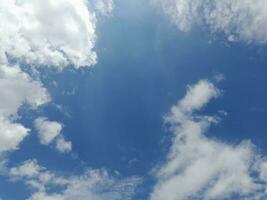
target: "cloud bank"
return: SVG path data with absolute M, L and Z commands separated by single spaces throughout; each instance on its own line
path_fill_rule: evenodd
M 241 40 L 250 43 L 250 42 L 265 43 L 267 42 L 267 2 L 263 0 L 198 0 L 194 1 L 186 0 L 157 0 L 155 1 L 161 3 L 165 11 L 181 31 L 190 31 L 194 25 L 209 27 L 212 32 L 221 32 L 225 34 L 230 41 Z
M 14 167 L 9 170 L 9 176 L 13 179 L 19 181 L 23 181 L 28 187 L 35 192 L 27 199 L 29 200 L 71 200 L 75 199 L 80 200 L 108 200 L 130 200 L 134 194 L 135 187 L 140 183 L 140 179 L 135 177 L 122 179 L 117 175 L 111 176 L 107 171 L 103 170 L 88 170 L 81 175 L 71 176 L 61 176 L 54 172 L 48 170 L 41 166 L 39 166 L 36 160 L 28 160 L 18 166 Z M 62 188 L 55 190 L 58 192 L 54 192 L 53 188 Z
M 220 122 L 218 116 L 206 116 L 195 114 L 211 100 L 219 96 L 220 92 L 212 83 L 206 80 L 202 80 L 193 86 L 189 86 L 185 97 L 172 107 L 170 111 L 165 117 L 165 121 L 170 127 L 173 137 L 171 146 L 165 162 L 157 169 L 155 175 L 157 182 L 151 195 L 151 200 L 174 200 L 201 199 L 206 200 L 233 199 L 231 198 L 249 200 L 266 199 L 266 163 L 262 157 L 256 153 L 252 144 L 248 141 L 244 141 L 237 145 L 229 144 L 216 139 L 208 138 L 205 134 L 210 125 Z

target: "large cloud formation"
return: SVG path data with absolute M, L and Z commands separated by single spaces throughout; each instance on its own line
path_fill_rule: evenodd
M 16 122 L 18 112 L 21 106 L 26 104 L 35 109 L 51 100 L 50 95 L 38 78 L 34 78 L 29 74 L 22 70 L 21 64 L 28 67 L 54 67 L 60 70 L 69 65 L 73 66 L 76 68 L 92 66 L 97 63 L 97 56 L 93 49 L 95 44 L 96 36 L 95 32 L 96 24 L 96 18 L 94 12 L 89 10 L 85 0 L 59 0 L 55 1 L 51 0 L 18 0 L 2 0 L 0 3 L 0 103 L 0 153 L 17 149 L 19 145 L 28 134 L 30 130 L 22 125 Z M 62 137 L 58 141 L 57 147 L 61 151 L 67 151 L 71 148 Z
M 189 87 L 184 98 L 177 103 L 165 117 L 165 122 L 169 125 L 173 135 L 172 143 L 165 162 L 156 170 L 156 176 L 157 182 L 151 195 L 151 200 L 185 200 L 195 198 L 204 200 L 235 199 L 244 199 L 249 200 L 266 199 L 266 176 L 266 163 L 263 158 L 255 152 L 253 145 L 248 141 L 244 141 L 237 145 L 228 144 L 216 139 L 208 138 L 205 134 L 210 125 L 219 121 L 218 116 L 202 116 L 195 113 L 205 106 L 210 100 L 219 96 L 220 92 L 212 83 L 206 80 L 202 80 L 193 86 Z
M 96 14 L 88 9 L 87 0 L 1 0 L 0 5 L 0 116 L 0 158 L 4 152 L 9 152 L 19 148 L 19 145 L 28 134 L 30 129 L 17 122 L 19 108 L 27 104 L 30 108 L 35 109 L 51 100 L 49 93 L 38 78 L 34 79 L 31 75 L 22 70 L 21 64 L 37 69 L 40 67 L 54 67 L 60 71 L 65 67 L 70 65 L 76 68 L 93 66 L 97 61 L 97 56 L 93 49 L 95 44 L 96 36 L 95 32 L 96 24 Z M 74 199 L 85 200 L 89 199 L 94 200 L 104 200 L 108 199 L 113 200 L 128 200 L 132 197 L 135 187 L 140 182 L 138 178 L 129 178 L 123 179 L 116 175 L 111 176 L 106 170 L 88 170 L 80 175 L 62 176 L 50 171 L 43 167 L 38 165 L 37 160 L 28 160 L 20 165 L 13 167 L 9 166 L 7 160 L 0 160 L 0 168 L 1 174 L 9 177 L 15 181 L 23 181 L 33 192 L 28 199 L 31 200 L 70 200 Z M 61 152 L 71 151 L 71 143 L 66 141 L 61 133 L 62 128 L 62 124 L 43 117 L 39 117 L 34 121 L 41 143 L 47 145 L 55 141 L 56 148 Z M 103 15 L 109 15 L 113 8 L 113 2 L 110 0 L 96 3 L 96 11 Z
M 267 43 L 267 2 L 264 0 L 199 0 L 192 1 L 188 0 L 155 0 L 162 4 L 165 11 L 181 31 L 189 31 L 194 25 L 203 26 L 208 26 L 213 32 L 223 32 L 227 36 L 229 40 L 240 40 L 248 42 Z

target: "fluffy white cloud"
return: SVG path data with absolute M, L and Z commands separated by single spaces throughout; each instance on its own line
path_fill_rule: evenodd
M 59 123 L 54 121 L 50 121 L 45 118 L 41 117 L 38 117 L 34 122 L 35 128 L 37 129 L 41 144 L 47 145 L 51 143 L 60 133 L 62 129 L 62 124 Z
M 0 104 L 0 115 L 6 117 L 13 115 L 15 115 L 19 108 L 21 106 L 26 103 L 32 107 L 32 108 L 36 108 L 41 105 L 49 101 L 50 98 L 46 90 L 43 86 L 39 81 L 35 81 L 26 73 L 21 71 L 21 70 L 18 66 L 14 66 L 0 65 L 0 97 L 1 95 Z
M 39 173 L 41 169 L 42 168 L 38 165 L 36 160 L 27 160 L 21 165 L 17 167 L 11 168 L 10 171 L 10 175 L 13 176 L 23 176 L 30 177 L 37 176 Z
M 50 100 L 48 93 L 40 81 L 32 79 L 28 73 L 22 71 L 19 65 L 13 63 L 25 63 L 31 66 L 52 66 L 61 69 L 68 65 L 72 65 L 76 68 L 95 65 L 97 58 L 96 54 L 93 50 L 96 38 L 95 31 L 95 25 L 96 21 L 94 13 L 89 11 L 86 0 L 56 0 L 58 1 L 49 0 L 45 1 L 41 0 L 9 0 L 11 1 L 3 0 L 0 3 L 0 105 L 0 153 L 6 151 L 17 149 L 19 144 L 28 133 L 30 131 L 21 124 L 16 123 L 17 112 L 21 106 L 26 104 L 34 108 L 46 103 Z M 63 143 L 64 148 L 69 150 L 69 143 L 64 143 L 60 140 L 61 148 Z M 49 143 L 49 134 L 46 134 L 46 138 L 41 142 Z M 53 137 L 54 131 L 50 136 Z
M 29 129 L 26 128 L 22 125 L 17 123 L 13 123 L 6 119 L 2 119 L 4 118 L 0 119 L 0 153 L 7 151 L 9 151 L 14 150 L 18 148 L 18 146 L 21 142 L 28 134 Z
M 56 147 L 58 151 L 62 152 L 62 153 L 71 151 L 72 149 L 72 143 L 68 141 L 67 142 L 63 136 L 61 136 L 57 138 L 56 143 Z
M 263 0 L 198 0 L 194 1 L 186 0 L 155 0 L 158 2 L 162 3 L 164 9 L 181 31 L 188 31 L 195 25 L 201 26 L 204 25 L 208 26 L 212 31 L 219 32 L 223 32 L 227 36 L 230 41 L 237 40 L 242 40 L 248 42 L 252 42 L 267 43 L 267 2 Z
M 96 53 L 93 50 L 96 38 L 95 31 L 95 24 L 96 20 L 94 14 L 88 10 L 85 0 L 45 0 L 47 1 L 39 0 L 9 0 L 11 1 L 2 0 L 0 3 L 0 55 L 3 61 L 10 57 L 29 64 L 39 65 L 51 65 L 60 68 L 70 64 L 78 68 L 84 66 L 90 66 L 95 64 L 97 59 Z
M 42 117 L 38 117 L 40 118 L 35 119 L 34 123 L 36 130 L 37 130 L 40 141 L 40 143 L 44 145 L 48 145 L 55 141 L 56 143 L 56 149 L 62 153 L 71 151 L 72 147 L 72 146 L 71 142 L 65 140 L 65 139 L 61 134 L 61 133 L 63 126 L 61 123 L 54 121 L 50 121 L 46 118 Z
M 61 69 L 70 64 L 76 68 L 95 65 L 97 61 L 97 56 L 93 49 L 95 44 L 96 36 L 95 32 L 96 24 L 96 18 L 94 12 L 88 9 L 87 1 L 83 0 L 59 0 L 55 1 L 51 0 L 9 0 L 11 1 L 3 0 L 0 3 L 0 106 L 0 153 L 6 151 L 17 149 L 19 144 L 30 131 L 21 124 L 16 123 L 17 112 L 21 106 L 26 104 L 34 108 L 47 103 L 50 99 L 48 93 L 39 80 L 32 79 L 29 74 L 21 70 L 19 63 L 25 63 L 32 67 L 47 66 L 51 66 Z M 109 0 L 97 3 L 96 9 L 109 13 L 113 7 L 113 2 Z M 57 146 L 60 151 L 67 151 L 71 148 L 70 143 L 60 139 Z M 51 132 L 52 135 L 46 134 L 42 141 L 44 143 L 48 143 L 54 136 L 55 132 Z
M 8 151 L 17 149 L 19 145 L 28 134 L 30 130 L 17 122 L 19 110 L 24 104 L 34 109 L 50 101 L 50 96 L 38 78 L 34 79 L 20 67 L 20 64 L 37 69 L 42 66 L 54 67 L 60 70 L 69 65 L 74 66 L 76 68 L 92 66 L 97 63 L 97 56 L 94 50 L 96 36 L 95 32 L 96 26 L 96 16 L 94 12 L 89 10 L 86 0 L 7 0 L 0 0 L 0 113 L 0 170 L 1 175 L 8 175 L 16 180 L 20 179 L 26 182 L 26 184 L 36 191 L 29 199 L 35 200 L 78 199 L 82 200 L 89 198 L 93 200 L 109 199 L 114 200 L 125 199 L 129 199 L 138 181 L 134 178 L 126 179 L 120 179 L 116 177 L 109 176 L 105 170 L 89 170 L 85 173 L 79 176 L 62 177 L 39 166 L 35 160 L 25 161 L 22 165 L 8 169 L 6 160 L 2 161 L 2 153 Z M 61 152 L 66 152 L 71 151 L 72 145 L 60 134 L 62 127 L 60 123 L 50 121 L 44 118 L 39 118 L 35 120 L 35 125 L 39 132 L 40 140 L 42 144 L 49 144 L 55 140 L 56 148 Z M 102 14 L 107 15 L 113 10 L 113 2 L 109 0 L 97 3 L 95 9 Z M 58 193 L 51 193 L 51 187 L 55 187 L 53 191 L 60 190 Z
M 105 199 L 114 200 L 130 200 L 133 194 L 136 187 L 139 183 L 140 179 L 135 177 L 123 179 L 116 175 L 113 176 L 109 175 L 107 171 L 103 170 L 88 170 L 84 173 L 80 175 L 67 177 L 60 176 L 53 172 L 49 171 L 43 167 L 39 166 L 35 160 L 29 160 L 24 162 L 21 166 L 11 168 L 10 173 L 11 178 L 24 181 L 31 189 L 35 191 L 28 199 L 31 200 L 71 200 L 75 199 L 80 200 L 107 200 Z M 55 192 L 48 192 L 53 191 Z
M 32 108 L 36 108 L 41 105 L 49 101 L 50 98 L 46 90 L 39 81 L 35 81 L 31 79 L 29 75 L 21 71 L 18 66 L 8 66 L 4 64 L 0 66 L 0 124 L 0 152 L 8 151 L 16 149 L 25 136 L 28 134 L 29 130 L 22 125 L 14 122 L 15 121 L 18 109 L 24 104 L 31 106 Z
M 185 200 L 193 198 L 208 200 L 228 199 L 232 197 L 251 200 L 260 199 L 266 199 L 266 184 L 263 183 L 266 176 L 267 165 L 261 160 L 260 156 L 255 153 L 253 145 L 248 141 L 244 141 L 240 144 L 236 145 L 232 145 L 215 139 L 207 138 L 204 133 L 210 125 L 218 122 L 218 118 L 209 116 L 199 116 L 193 112 L 200 110 L 204 106 L 213 98 L 219 97 L 220 91 L 211 83 L 205 80 L 201 80 L 196 85 L 188 87 L 187 93 L 184 98 L 177 103 L 165 117 L 165 122 L 170 125 L 170 129 L 174 134 L 169 152 L 165 162 L 157 169 L 155 174 L 157 179 L 157 182 L 151 195 L 151 200 Z

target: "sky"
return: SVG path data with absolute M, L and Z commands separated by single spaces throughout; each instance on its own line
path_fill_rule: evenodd
M 0 200 L 204 200 L 263 200 L 267 198 L 267 101 L 266 79 L 267 69 L 267 2 L 263 0 L 129 0 L 0 0 Z

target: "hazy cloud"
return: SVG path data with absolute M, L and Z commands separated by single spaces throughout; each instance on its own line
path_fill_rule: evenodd
M 186 0 L 155 0 L 162 5 L 164 10 L 181 31 L 190 31 L 193 26 L 206 26 L 210 28 L 211 32 L 222 32 L 225 34 L 229 41 L 241 40 L 248 42 L 267 43 L 267 2 L 263 0 L 198 0 L 194 1 Z
M 80 200 L 108 200 L 130 200 L 134 193 L 136 186 L 140 183 L 140 179 L 136 177 L 126 178 L 120 178 L 119 175 L 111 175 L 105 170 L 86 170 L 82 175 L 61 176 L 54 172 L 52 172 L 38 165 L 38 163 L 34 160 L 28 160 L 21 165 L 11 168 L 10 173 L 10 177 L 19 181 L 19 180 L 23 182 L 30 188 L 34 191 L 32 195 L 27 199 L 32 200 L 71 200 L 75 199 Z M 54 190 L 52 188 L 57 188 L 56 192 L 49 192 Z

